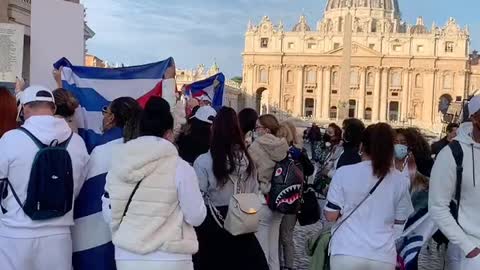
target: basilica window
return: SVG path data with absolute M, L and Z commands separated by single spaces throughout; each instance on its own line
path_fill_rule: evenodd
M 375 45 L 376 44 L 372 43 L 370 44 L 369 45 L 370 50 L 371 49 L 375 49 Z
M 335 120 L 337 117 L 337 108 L 336 106 L 332 106 L 330 109 L 329 114 L 329 116 L 331 120 Z
M 373 33 L 377 32 L 377 22 L 374 18 L 371 23 L 371 32 Z
M 400 45 L 396 44 L 398 45 L 393 45 L 393 51 L 396 52 L 401 52 L 402 50 L 402 45 Z
M 454 42 L 446 42 L 445 45 L 445 52 L 450 53 L 454 52 Z
M 268 48 L 269 39 L 267 38 L 261 38 L 261 40 L 260 47 L 263 48 Z
M 314 70 L 310 70 L 308 71 L 307 72 L 307 83 L 312 84 L 316 83 L 316 72 Z
M 338 23 L 338 32 L 343 32 L 343 28 L 344 24 L 343 19 L 344 18 L 340 17 Z
M 289 42 L 288 45 L 288 49 L 294 49 L 295 47 L 295 43 L 291 42 Z
M 268 71 L 265 69 L 261 69 L 260 72 L 260 83 L 267 83 L 268 81 Z
M 422 88 L 423 86 L 423 76 L 421 74 L 417 74 L 415 77 L 415 87 L 418 88 Z
M 400 121 L 399 120 L 399 102 L 395 101 L 393 101 L 389 103 L 389 121 L 394 122 Z
M 340 43 L 334 43 L 333 49 L 337 49 L 340 48 Z
M 400 87 L 401 85 L 401 73 L 399 72 L 393 72 L 391 75 L 390 86 L 393 87 Z
M 419 53 L 424 52 L 424 46 L 422 45 L 417 45 L 417 52 L 421 52 Z
M 307 46 L 308 49 L 316 49 L 317 48 L 317 44 L 315 43 L 308 43 Z
M 335 70 L 332 74 L 332 78 L 331 80 L 332 86 L 338 86 L 338 72 L 336 71 Z
M 451 89 L 453 85 L 453 80 L 452 75 L 448 74 L 444 74 L 442 79 L 443 83 L 443 88 L 446 89 Z
M 365 111 L 364 120 L 369 121 L 373 120 L 372 119 L 372 109 L 370 108 L 366 108 Z
M 315 102 L 313 98 L 308 98 L 304 100 L 306 101 L 305 102 L 304 111 L 306 117 L 312 117 L 314 113 L 315 106 Z
M 348 113 L 348 117 L 352 118 L 356 117 L 356 100 L 349 100 L 349 106 Z
M 287 83 L 293 83 L 293 73 L 290 69 L 288 72 L 287 70 Z

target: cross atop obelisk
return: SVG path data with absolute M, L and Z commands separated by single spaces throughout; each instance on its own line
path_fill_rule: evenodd
M 338 119 L 342 120 L 348 117 L 348 111 L 350 91 L 351 75 L 351 66 L 352 44 L 352 16 L 350 12 L 351 5 L 351 1 L 350 1 L 347 12 L 345 16 L 344 25 L 343 56 L 341 71 L 341 87 L 339 95 Z

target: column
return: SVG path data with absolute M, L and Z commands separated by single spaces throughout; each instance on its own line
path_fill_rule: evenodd
M 281 65 L 273 65 L 271 69 L 269 80 L 271 88 L 272 89 L 268 89 L 269 91 L 269 102 L 270 112 L 275 111 L 278 109 L 281 101 L 280 99 L 281 93 L 282 77 L 282 70 Z
M 330 66 L 324 68 L 324 82 L 323 95 L 322 118 L 325 119 L 329 119 L 330 104 L 331 86 L 331 71 L 332 67 Z
M 318 67 L 317 70 L 317 85 L 316 89 L 315 108 L 315 117 L 317 120 L 322 119 L 323 99 L 322 101 L 323 87 L 323 67 Z
M 294 112 L 296 116 L 303 116 L 303 112 L 304 110 L 303 106 L 304 100 L 303 102 L 304 82 L 304 67 L 302 66 L 298 66 L 297 69 L 297 86 L 295 100 L 295 105 Z
M 379 120 L 380 110 L 380 96 L 381 72 L 382 68 L 376 68 L 375 73 L 375 81 L 373 97 L 372 120 L 373 122 L 377 122 Z
M 434 110 L 433 106 L 432 105 L 434 99 L 433 97 L 435 94 L 435 90 L 436 78 L 435 73 L 437 73 L 433 70 L 428 70 L 425 74 L 423 83 L 424 82 L 423 108 L 423 112 L 422 119 L 425 124 L 430 124 L 432 121 L 432 117 Z
M 388 99 L 388 92 L 389 82 L 388 80 L 389 68 L 384 68 L 382 72 L 382 79 L 380 93 L 380 115 L 379 119 L 382 123 L 383 122 L 387 121 L 387 117 Z
M 411 71 L 408 69 L 404 69 L 403 72 L 402 94 L 401 96 L 402 100 L 401 102 L 400 121 L 406 121 L 408 117 L 408 94 L 410 87 L 410 75 Z
M 254 87 L 255 83 L 255 69 L 256 69 L 254 64 L 246 64 L 246 74 L 247 78 L 244 78 L 246 88 L 244 100 L 244 106 L 247 108 L 256 108 L 255 103 L 256 102 L 255 97 L 255 91 Z
M 359 94 L 357 108 L 357 118 L 362 119 L 364 119 L 365 102 L 366 80 L 366 68 L 362 67 L 360 69 L 360 81 Z

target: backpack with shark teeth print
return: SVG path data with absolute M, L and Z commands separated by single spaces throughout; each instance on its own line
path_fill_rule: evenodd
M 271 210 L 286 214 L 297 214 L 300 209 L 303 189 L 304 175 L 302 167 L 300 163 L 292 159 L 293 158 L 289 155 L 285 159 L 276 163 L 271 182 L 271 189 L 269 194 L 268 205 Z

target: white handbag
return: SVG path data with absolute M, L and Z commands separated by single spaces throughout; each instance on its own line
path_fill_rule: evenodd
M 258 231 L 259 223 L 259 217 L 258 212 L 262 206 L 258 194 L 240 192 L 238 185 L 238 181 L 234 181 L 229 175 L 230 180 L 234 183 L 234 194 L 230 200 L 226 218 L 224 220 L 221 214 L 209 200 L 209 206 L 214 219 L 219 226 L 235 236 L 251 233 L 254 233 Z

